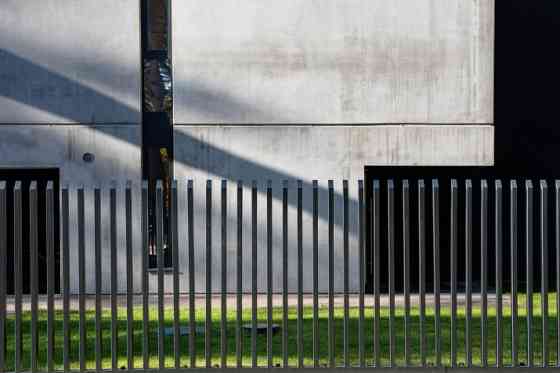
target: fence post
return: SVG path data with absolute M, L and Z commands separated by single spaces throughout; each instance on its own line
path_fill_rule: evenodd
M 46 236 L 47 272 L 47 357 L 47 368 L 49 372 L 54 372 L 54 304 L 55 282 L 55 263 L 54 240 L 54 186 L 52 181 L 48 181 L 46 188 Z
M 4 372 L 7 370 L 6 363 L 6 304 L 7 282 L 7 212 L 7 190 L 5 181 L 0 181 L 0 372 Z
M 557 358 L 556 362 L 557 366 L 560 366 L 560 180 L 556 180 L 555 183 L 555 241 L 556 263 L 555 267 L 556 271 L 556 311 L 557 309 L 556 322 L 557 338 L 556 342 L 557 352 Z
M 312 180 L 313 210 L 313 264 L 313 365 L 316 369 L 319 365 L 319 323 L 318 290 L 318 207 L 318 180 Z
M 344 259 L 343 257 L 344 296 L 344 365 L 347 369 L 350 365 L 349 350 L 349 208 L 348 203 L 349 199 L 348 192 L 348 180 L 343 180 L 343 253 Z
M 127 180 L 125 188 L 125 215 L 126 253 L 126 279 L 127 329 L 127 366 L 129 370 L 134 369 L 134 362 L 133 311 L 134 307 L 133 298 L 133 257 L 132 248 L 133 244 L 132 219 L 132 182 Z
M 282 341 L 283 361 L 283 367 L 288 368 L 288 350 L 289 346 L 288 335 L 288 261 L 288 181 L 284 179 L 283 184 L 282 215 L 282 237 L 283 252 L 282 275 L 283 307 Z
M 266 264 L 267 272 L 267 358 L 268 368 L 272 368 L 272 356 L 273 358 L 272 343 L 273 336 L 272 333 L 272 291 L 273 282 L 272 273 L 272 242 L 273 226 L 272 215 L 272 181 L 268 179 L 267 184 L 267 260 Z
M 70 289 L 69 270 L 70 266 L 69 261 L 69 189 L 68 185 L 64 185 L 61 191 L 61 202 L 62 238 L 62 270 L 63 302 L 63 370 L 67 373 L 70 369 L 69 359 L 70 349 L 69 318 L 69 310 L 70 306 L 69 295 Z
M 227 366 L 227 309 L 227 289 L 228 291 L 227 282 L 227 233 L 228 235 L 227 224 L 228 215 L 227 206 L 227 180 L 222 180 L 221 187 L 221 216 L 222 218 L 221 225 L 221 299 L 221 367 L 224 368 Z
M 466 321 L 465 330 L 466 364 L 467 367 L 472 367 L 472 180 L 466 180 L 465 185 L 465 189 L 466 193 L 465 198 L 466 202 L 465 211 L 465 252 L 466 274 Z
M 94 244 L 95 266 L 95 326 L 96 330 L 95 345 L 96 370 L 99 371 L 102 369 L 102 302 L 101 298 L 102 288 L 102 262 L 101 239 L 101 193 L 100 188 L 96 186 L 94 189 Z
M 179 258 L 178 219 L 178 187 L 176 179 L 171 181 L 171 195 L 170 218 L 171 227 L 170 231 L 171 235 L 171 240 L 172 260 L 173 282 L 173 340 L 174 364 L 176 369 L 180 369 L 180 328 L 179 324 L 180 312 L 180 307 L 179 298 L 180 294 L 179 273 Z
M 480 247 L 481 263 L 481 354 L 482 352 L 481 361 L 483 367 L 488 367 L 488 299 L 487 295 L 488 287 L 488 234 L 488 184 L 486 180 L 481 180 L 481 215 L 480 219 L 481 235 Z
M 403 280 L 404 284 L 404 350 L 405 367 L 410 365 L 410 351 L 409 334 L 411 325 L 410 322 L 410 220 L 409 197 L 409 185 L 408 180 L 403 180 L 402 185 L 402 208 L 403 230 L 403 259 L 404 269 L 403 267 L 404 276 Z
M 37 181 L 31 181 L 29 189 L 29 269 L 30 267 L 29 276 L 31 299 L 31 372 L 37 372 L 38 356 L 38 330 L 37 326 L 38 318 L 38 198 Z
M 77 189 L 78 237 L 78 272 L 79 282 L 79 333 L 80 337 L 79 356 L 79 368 L 81 372 L 85 371 L 86 340 L 85 301 L 85 252 L 84 207 L 84 186 L 82 185 Z M 116 328 L 115 323 L 111 326 Z M 116 363 L 115 363 L 113 368 L 116 369 Z
M 334 194 L 334 184 L 333 180 L 328 180 L 328 208 L 329 214 L 328 237 L 328 296 L 328 345 L 329 367 L 333 368 L 335 365 L 335 336 L 334 313 L 334 221 L 335 217 Z
M 205 276 L 206 284 L 206 292 L 205 296 L 206 300 L 205 321 L 205 362 L 206 368 L 211 368 L 212 352 L 212 207 L 213 203 L 212 196 L 212 181 L 207 179 L 206 188 L 206 258 L 205 262 L 206 266 Z
M 518 342 L 517 310 L 518 306 L 517 288 L 517 272 L 518 268 L 517 259 L 518 251 L 517 246 L 518 232 L 517 227 L 518 221 L 517 198 L 517 182 L 511 179 L 510 184 L 510 245 L 511 267 L 511 291 L 512 295 L 511 306 L 511 322 L 512 326 L 511 333 L 511 343 L 512 349 L 511 354 L 512 362 L 512 366 L 517 367 L 518 365 L 518 350 L 517 346 Z
M 358 180 L 358 201 L 359 205 L 358 212 L 359 248 L 359 256 L 358 260 L 359 266 L 359 316 L 358 333 L 359 355 L 359 364 L 360 368 L 365 368 L 365 362 L 364 331 L 365 325 L 364 321 L 365 317 L 365 308 L 364 304 L 365 294 L 365 238 L 364 191 L 363 180 Z
M 380 357 L 381 353 L 380 320 L 380 180 L 374 180 L 373 183 L 372 209 L 373 237 L 373 263 L 374 271 L 373 275 L 374 289 L 374 323 L 373 327 L 374 347 L 374 363 L 376 368 L 381 368 L 381 361 Z
M 163 247 L 163 207 L 164 203 L 163 198 L 163 184 L 162 180 L 157 180 L 156 185 L 156 237 L 157 274 L 157 287 L 158 329 L 158 357 L 159 369 L 164 369 L 165 365 L 164 324 L 164 281 L 163 270 L 164 266 Z
M 425 297 L 426 291 L 426 227 L 425 200 L 425 184 L 423 179 L 418 180 L 418 226 L 419 274 L 419 304 L 420 308 L 419 327 L 419 346 L 421 366 L 426 367 L 426 348 L 425 327 L 426 301 Z
M 387 231 L 388 239 L 387 247 L 388 249 L 388 264 L 389 286 L 389 353 L 390 367 L 395 367 L 396 357 L 396 347 L 395 324 L 395 225 L 395 209 L 394 205 L 395 201 L 395 186 L 393 180 L 388 180 L 388 233 Z
M 15 372 L 21 372 L 22 368 L 22 331 L 21 327 L 22 317 L 22 289 L 23 277 L 22 252 L 23 248 L 22 241 L 22 183 L 16 180 L 13 191 L 14 205 L 14 233 L 13 241 L 14 253 L 14 279 L 15 307 Z
M 503 343 L 502 320 L 503 315 L 502 310 L 502 244 L 503 238 L 502 223 L 503 219 L 502 206 L 502 185 L 500 180 L 496 180 L 495 185 L 495 227 L 496 273 L 496 330 L 497 334 L 496 339 L 496 365 L 501 368 L 503 365 L 503 356 L 502 347 Z
M 258 364 L 257 357 L 257 297 L 258 285 L 257 281 L 258 267 L 258 231 L 257 192 L 258 190 L 257 181 L 253 180 L 252 184 L 251 195 L 252 204 L 251 205 L 252 212 L 251 216 L 252 220 L 252 240 L 251 279 L 252 314 L 251 333 L 251 345 L 252 367 L 256 368 Z
M 541 310 L 542 332 L 542 363 L 543 367 L 548 367 L 549 348 L 548 347 L 548 186 L 546 180 L 541 180 L 540 183 L 540 233 L 541 255 Z
M 433 179 L 432 182 L 432 218 L 433 252 L 434 281 L 435 321 L 435 340 L 436 362 L 436 366 L 441 366 L 441 335 L 440 306 L 440 228 L 439 223 L 440 223 L 439 200 L 439 183 L 437 179 Z
M 193 182 L 190 178 L 187 182 L 187 217 L 188 251 L 188 265 L 189 299 L 189 345 L 190 365 L 191 369 L 196 367 L 196 334 L 195 311 L 195 284 L 194 261 L 194 207 Z
M 533 228 L 533 185 L 531 180 L 526 180 L 526 259 L 526 272 L 527 276 L 526 287 L 527 293 L 526 297 L 527 319 L 527 364 L 529 367 L 533 367 L 533 343 L 532 339 L 533 303 Z
M 297 327 L 298 340 L 297 344 L 298 348 L 298 368 L 304 368 L 303 323 L 303 241 L 302 212 L 303 199 L 302 192 L 302 181 L 298 179 L 297 184 L 297 238 L 298 244 L 297 253 L 298 257 L 297 261 L 298 273 L 297 275 L 298 291 Z
M 237 283 L 236 292 L 237 290 L 236 311 L 236 362 L 237 368 L 241 368 L 242 364 L 242 348 L 243 344 L 242 339 L 242 296 L 243 286 L 242 282 L 243 270 L 243 194 L 243 184 L 241 180 L 238 180 L 237 185 L 237 261 L 236 265 Z
M 148 191 L 149 185 L 147 180 L 142 180 L 141 197 L 141 218 L 142 250 L 141 254 L 142 282 L 142 329 L 143 327 L 142 340 L 143 368 L 146 371 L 149 367 L 149 289 L 148 275 L 149 247 L 149 234 L 148 205 Z
M 451 182 L 451 230 L 450 237 L 451 259 L 450 267 L 451 273 L 451 365 L 454 369 L 457 365 L 457 298 L 457 231 L 458 189 L 458 185 L 457 180 L 453 179 Z

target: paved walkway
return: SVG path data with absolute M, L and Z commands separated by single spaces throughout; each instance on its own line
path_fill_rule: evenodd
M 237 303 L 236 294 L 228 294 L 226 299 L 228 309 L 235 309 Z M 260 308 L 267 308 L 267 299 L 266 294 L 258 294 L 256 305 Z M 195 299 L 195 306 L 201 308 L 205 307 L 206 297 L 202 294 L 196 294 Z M 250 309 L 252 302 L 251 294 L 242 294 L 243 309 Z M 79 297 L 73 294 L 70 298 L 70 310 L 78 310 Z M 221 295 L 212 295 L 212 307 L 218 310 L 221 305 Z M 273 307 L 282 307 L 282 294 L 273 294 Z M 86 295 L 86 309 L 93 310 L 95 306 L 93 295 Z M 10 295 L 7 299 L 7 313 L 14 313 L 14 297 Z M 350 294 L 349 299 L 350 307 L 358 307 L 359 298 L 357 294 Z M 441 306 L 450 306 L 451 300 L 450 294 L 441 294 Z M 319 307 L 328 307 L 328 298 L 327 294 L 320 294 L 319 299 Z M 335 307 L 343 307 L 344 298 L 342 294 L 336 294 L 334 299 Z M 180 307 L 188 307 L 189 296 L 182 293 L 179 298 Z M 288 299 L 289 308 L 297 306 L 297 294 L 289 294 Z M 29 295 L 24 295 L 22 305 L 24 311 L 30 311 L 30 299 Z M 303 299 L 304 306 L 313 306 L 313 299 L 311 294 L 304 294 Z M 110 308 L 111 303 L 109 295 L 102 295 L 102 308 Z M 55 309 L 62 310 L 62 295 L 56 295 L 54 301 Z M 142 294 L 135 294 L 133 298 L 134 306 L 139 308 L 142 304 Z M 366 295 L 364 301 L 366 307 L 374 307 L 374 296 Z M 39 298 L 39 309 L 47 309 L 47 297 L 42 295 Z M 117 300 L 118 307 L 126 307 L 126 295 L 118 295 Z M 396 307 L 404 307 L 404 296 L 398 294 L 395 299 Z M 174 298 L 170 295 L 166 295 L 164 299 L 165 307 L 172 307 Z M 410 302 L 412 307 L 419 306 L 419 295 L 411 295 Z M 481 294 L 473 294 L 473 307 L 479 306 L 481 302 Z M 386 295 L 381 295 L 381 307 L 388 307 L 390 298 Z M 429 294 L 426 298 L 426 306 L 430 307 L 435 304 L 433 295 Z M 149 300 L 150 306 L 157 306 L 157 294 L 151 294 Z M 466 299 L 465 294 L 458 294 L 458 306 L 464 306 Z M 506 294 L 503 298 L 503 307 L 510 307 L 510 296 Z M 488 294 L 488 303 L 491 308 L 495 303 L 495 294 Z

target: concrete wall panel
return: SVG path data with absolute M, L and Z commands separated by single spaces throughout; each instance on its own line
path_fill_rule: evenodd
M 319 179 L 320 278 L 321 290 L 327 290 L 328 180 L 333 178 L 335 185 L 335 207 L 340 213 L 342 206 L 342 179 L 348 179 L 350 183 L 349 191 L 351 274 L 351 288 L 357 291 L 358 197 L 357 180 L 363 178 L 365 165 L 493 165 L 493 126 L 326 126 L 285 127 L 273 126 L 254 126 L 250 127 L 230 126 L 175 126 L 175 175 L 181 182 L 183 191 L 185 178 L 194 178 L 196 287 L 200 291 L 204 291 L 205 245 L 205 208 L 206 179 L 213 179 L 213 267 L 216 274 L 221 268 L 220 244 L 221 240 L 221 214 L 220 179 L 229 180 L 228 221 L 228 283 L 235 284 L 236 242 L 237 225 L 235 184 L 238 179 L 245 181 L 243 230 L 244 250 L 243 270 L 245 291 L 250 291 L 251 247 L 251 197 L 250 184 L 252 180 L 258 180 L 258 246 L 259 290 L 266 290 L 266 179 L 273 182 L 273 195 L 274 285 L 277 290 L 281 284 L 282 222 L 281 184 L 284 179 L 290 180 L 289 215 L 289 264 L 291 269 L 289 283 L 291 291 L 296 289 L 296 258 L 297 252 L 296 223 L 296 179 L 302 179 L 304 189 L 304 269 L 306 290 L 311 288 L 312 242 L 312 180 Z M 342 285 L 342 216 L 339 212 L 335 221 L 336 257 L 335 268 L 338 291 Z M 186 226 L 186 210 L 185 193 L 180 192 L 180 226 Z M 186 254 L 186 232 L 182 233 L 179 249 Z M 213 288 L 220 289 L 220 276 L 214 276 Z M 181 262 L 181 271 L 186 271 L 186 262 Z
M 174 121 L 178 124 L 218 123 L 267 124 L 398 123 L 445 123 L 456 124 L 493 122 L 493 80 L 494 0 L 327 0 L 321 1 L 299 0 L 191 0 L 173 2 Z
M 110 290 L 109 195 L 107 188 L 112 180 L 116 180 L 118 187 L 117 216 L 119 227 L 124 227 L 124 180 L 132 180 L 135 190 L 139 188 L 141 176 L 140 127 L 131 125 L 98 126 L 60 125 L 49 126 L 39 125 L 26 126 L 18 125 L 2 125 L 0 129 L 0 167 L 14 168 L 51 167 L 59 168 L 61 186 L 67 184 L 71 187 L 69 206 L 70 210 L 70 280 L 72 292 L 78 292 L 78 257 L 77 202 L 76 188 L 81 185 L 85 186 L 86 281 L 87 291 L 94 291 L 94 264 L 93 187 L 97 185 L 104 187 L 102 198 L 102 226 L 101 230 L 103 258 L 102 262 L 103 284 L 105 290 Z M 133 228 L 134 232 L 134 262 L 137 269 L 140 264 L 141 243 L 140 236 L 140 196 L 136 191 L 134 198 Z M 126 286 L 125 257 L 125 229 L 118 229 L 118 274 L 119 288 L 124 290 Z M 135 289 L 140 290 L 141 271 L 134 271 Z M 82 158 L 87 151 L 96 157 L 93 163 L 85 163 Z
M 139 0 L 47 0 L 35 1 L 3 0 L 0 9 L 0 123 L 46 123 L 50 124 L 87 123 L 140 123 L 141 66 L 140 61 L 140 21 Z

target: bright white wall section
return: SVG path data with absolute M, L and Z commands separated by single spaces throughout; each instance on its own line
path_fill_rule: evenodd
M 296 179 L 303 182 L 304 285 L 306 290 L 312 289 L 312 180 L 319 179 L 319 235 L 320 265 L 319 282 L 321 290 L 327 290 L 328 204 L 327 183 L 330 178 L 335 181 L 335 208 L 340 212 L 342 208 L 342 179 L 349 179 L 350 248 L 351 289 L 358 290 L 358 232 L 357 228 L 358 200 L 357 180 L 363 178 L 364 165 L 491 165 L 493 161 L 493 127 L 465 125 L 449 126 L 388 126 L 175 126 L 175 175 L 181 181 L 180 206 L 180 226 L 186 227 L 186 207 L 184 181 L 189 178 L 194 180 L 195 268 L 197 290 L 203 291 L 205 282 L 205 226 L 206 180 L 213 179 L 213 269 L 218 274 L 221 264 L 221 198 L 220 181 L 224 179 L 229 181 L 228 202 L 228 283 L 234 288 L 236 272 L 237 224 L 236 180 L 244 180 L 244 212 L 243 239 L 245 244 L 243 265 L 245 290 L 250 292 L 251 280 L 251 182 L 256 179 L 259 183 L 258 210 L 258 282 L 260 290 L 266 291 L 266 181 L 271 180 L 273 184 L 273 280 L 275 289 L 279 290 L 282 283 L 282 193 L 281 188 L 283 180 L 290 181 L 289 214 L 289 268 L 297 268 Z M 338 291 L 342 289 L 343 245 L 342 215 L 338 213 L 335 222 L 335 282 Z M 289 290 L 296 291 L 296 271 L 292 269 L 289 273 Z M 180 252 L 187 253 L 186 232 L 179 239 Z M 220 289 L 220 276 L 214 276 L 213 288 Z M 184 259 L 180 264 L 181 271 L 187 271 L 187 264 Z
M 173 2 L 174 119 L 177 124 L 223 123 L 261 124 L 406 123 L 441 123 L 456 124 L 493 122 L 493 78 L 494 0 L 262 0 L 189 0 Z
M 57 124 L 78 123 L 111 123 L 139 124 L 141 119 L 140 108 L 141 79 L 140 70 L 140 14 L 139 0 L 1 0 L 0 12 L 0 123 L 34 124 L 39 123 Z

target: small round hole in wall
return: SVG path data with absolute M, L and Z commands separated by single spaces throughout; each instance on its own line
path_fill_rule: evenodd
M 83 157 L 83 161 L 87 163 L 91 163 L 95 160 L 95 156 L 91 153 L 84 153 L 82 159 Z

